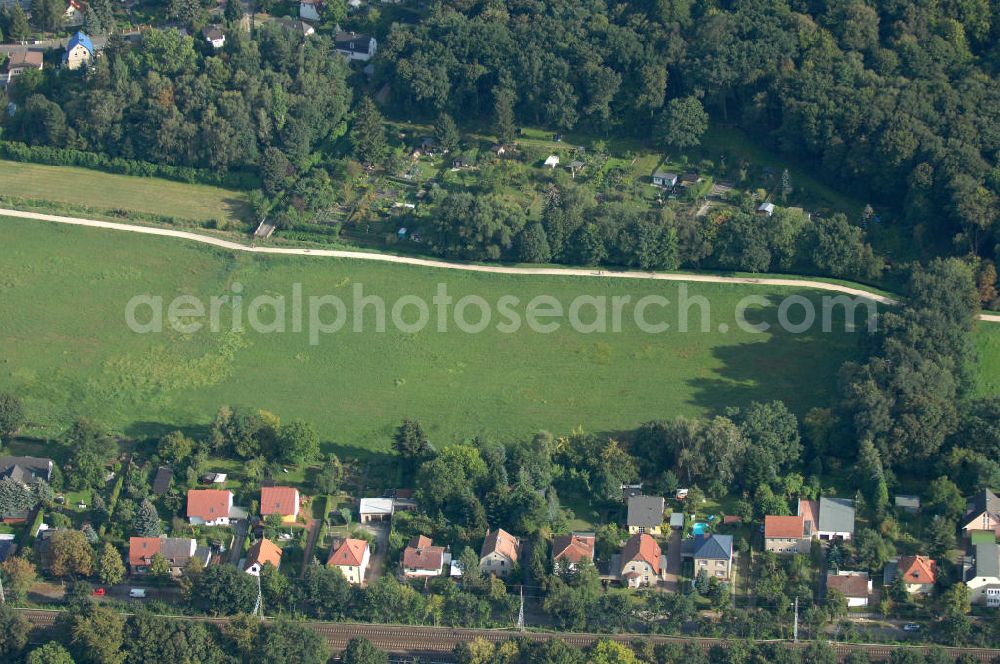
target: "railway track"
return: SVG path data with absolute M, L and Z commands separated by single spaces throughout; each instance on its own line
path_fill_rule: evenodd
M 603 634 L 556 632 L 517 632 L 512 630 L 463 628 L 307 621 L 303 624 L 325 638 L 334 652 L 343 650 L 351 639 L 365 637 L 378 648 L 392 655 L 433 656 L 436 661 L 448 661 L 456 645 L 478 639 L 496 643 L 518 638 L 540 641 L 556 638 L 574 647 L 585 648 L 600 639 L 610 639 L 623 643 L 631 643 L 639 639 L 657 644 L 697 642 L 706 650 L 714 646 L 727 644 L 726 639 L 635 634 Z M 830 643 L 841 661 L 851 652 L 864 651 L 875 661 L 888 660 L 894 651 L 902 647 L 923 649 L 927 646 L 902 646 L 879 644 L 835 643 Z M 57 610 L 18 609 L 40 633 L 51 629 L 62 612 Z M 971 655 L 977 662 L 990 663 L 1000 656 L 1000 649 L 947 647 L 946 651 L 953 657 L 963 654 Z M 226 623 L 226 618 L 168 616 L 175 619 L 207 622 L 220 625 Z M 782 643 L 792 647 L 805 648 L 808 644 L 777 640 L 757 642 L 760 643 Z

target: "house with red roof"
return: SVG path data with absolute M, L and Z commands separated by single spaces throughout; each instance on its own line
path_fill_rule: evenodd
M 263 518 L 272 515 L 279 515 L 283 523 L 295 523 L 300 507 L 300 495 L 297 488 L 282 486 L 273 486 L 261 488 L 260 513 Z
M 901 578 L 907 593 L 926 594 L 932 592 L 936 579 L 937 567 L 934 561 L 926 556 L 900 556 L 895 562 L 895 570 L 893 578 L 888 579 L 886 583 L 892 583 L 896 577 Z M 886 567 L 892 570 L 892 562 Z
M 130 569 L 133 574 L 143 574 L 148 572 L 154 556 L 158 554 L 164 558 L 169 566 L 171 575 L 180 575 L 191 559 L 196 557 L 200 559 L 203 565 L 207 564 L 210 557 L 210 552 L 206 547 L 198 548 L 196 539 L 188 538 L 146 537 L 131 537 L 129 542 L 128 559 Z
M 655 586 L 665 566 L 661 564 L 662 551 L 660 547 L 651 535 L 643 533 L 633 535 L 627 540 L 619 558 L 618 576 L 629 588 L 636 588 L 642 586 Z
M 869 597 L 872 591 L 872 582 L 867 572 L 842 571 L 837 573 L 828 573 L 826 581 L 828 591 L 835 590 L 843 594 L 847 601 L 848 607 L 856 607 L 867 606 L 869 602 Z
M 553 538 L 552 547 L 553 563 L 555 567 L 560 567 L 571 570 L 575 569 L 580 562 L 586 559 L 593 562 L 596 537 L 594 533 L 574 533 L 567 535 L 560 535 Z
M 187 515 L 192 525 L 229 525 L 233 504 L 233 492 L 226 490 L 206 489 L 188 490 L 187 503 Z
M 264 538 L 252 545 L 247 554 L 243 568 L 245 572 L 254 576 L 259 576 L 261 571 L 265 564 L 270 563 L 277 569 L 280 565 L 282 552 L 280 548 L 268 539 Z
M 501 529 L 488 531 L 481 550 L 479 568 L 485 574 L 492 574 L 498 577 L 506 577 L 512 573 L 518 561 L 521 544 L 518 538 Z
M 367 542 L 363 540 L 348 538 L 339 543 L 335 541 L 332 552 L 327 561 L 327 566 L 340 568 L 348 582 L 358 585 L 364 583 L 365 576 L 370 560 L 371 552 Z
M 767 515 L 764 521 L 764 538 L 765 550 L 780 554 L 808 553 L 811 547 L 812 531 L 812 521 L 808 521 L 803 515 L 793 516 L 777 516 Z
M 434 546 L 431 539 L 422 535 L 412 539 L 404 550 L 401 561 L 402 573 L 405 578 L 435 577 L 440 575 L 444 563 L 445 553 L 444 547 Z

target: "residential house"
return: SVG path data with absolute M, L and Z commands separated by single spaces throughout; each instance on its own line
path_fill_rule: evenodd
M 665 567 L 662 563 L 662 552 L 660 547 L 651 535 L 643 533 L 633 535 L 627 540 L 619 557 L 618 575 L 621 581 L 631 588 L 643 586 L 654 586 L 661 578 Z
M 518 561 L 521 543 L 518 538 L 501 529 L 488 531 L 481 550 L 479 567 L 484 574 L 493 574 L 499 577 L 505 577 L 512 573 Z
M 775 209 L 775 205 L 770 202 L 763 202 L 757 207 L 756 212 L 758 216 L 764 216 L 771 217 L 774 213 Z
M 361 523 L 378 522 L 389 520 L 394 512 L 394 500 L 391 498 L 362 498 L 359 502 L 359 517 Z
M 826 578 L 827 590 L 837 590 L 846 597 L 848 607 L 860 607 L 867 606 L 872 589 L 872 581 L 866 572 L 842 571 L 838 573 L 828 573 Z
M 69 530 L 65 528 L 46 528 L 38 532 L 32 547 L 34 558 L 40 570 L 49 570 L 52 563 L 52 555 L 51 544 L 52 539 L 57 533 Z
M 304 20 L 318 22 L 320 21 L 323 10 L 323 4 L 322 0 L 300 0 L 299 5 L 299 17 Z
M 986 541 L 975 545 L 975 560 L 973 568 L 967 575 L 966 584 L 971 592 L 971 601 L 992 608 L 1000 607 L 1000 546 L 995 541 L 991 542 Z
M 703 569 L 709 577 L 714 577 L 722 581 L 728 581 L 732 574 L 733 540 L 732 535 L 710 534 L 705 534 L 683 541 L 682 546 L 682 557 L 692 559 L 694 563 L 694 571 L 697 576 Z
M 553 562 L 554 566 L 561 566 L 568 570 L 576 569 L 577 565 L 585 559 L 593 562 L 596 538 L 594 533 L 574 533 L 566 535 L 560 535 L 553 538 L 552 547 Z
M 645 534 L 657 535 L 661 534 L 665 507 L 665 498 L 658 496 L 634 496 L 628 500 L 627 517 L 627 525 L 630 534 Z
M 299 513 L 300 505 L 300 495 L 297 488 L 283 486 L 262 487 L 260 502 L 260 513 L 263 518 L 272 515 L 279 515 L 283 523 L 294 523 Z
M 672 188 L 678 183 L 678 175 L 670 172 L 657 171 L 653 174 L 652 179 L 653 185 L 664 188 Z
M 360 585 L 364 582 L 371 555 L 369 544 L 363 540 L 349 538 L 342 541 L 339 545 L 335 542 L 332 552 L 327 562 L 327 566 L 340 568 L 349 583 Z
M 226 37 L 220 26 L 214 25 L 209 25 L 202 29 L 202 35 L 206 42 L 215 50 L 221 49 L 225 44 Z
M 556 155 L 551 155 L 544 161 L 544 166 L 550 168 L 555 168 L 559 165 L 560 161 L 559 157 Z
M 402 556 L 401 565 L 403 576 L 407 578 L 435 577 L 440 575 L 444 564 L 445 548 L 440 546 L 434 546 L 431 539 L 422 535 L 412 539 L 404 550 Z
M 74 70 L 90 65 L 93 61 L 95 57 L 95 50 L 90 38 L 81 31 L 77 31 L 70 39 L 67 45 L 63 58 L 63 62 L 69 70 Z
M 681 176 L 680 181 L 680 185 L 684 187 L 688 187 L 698 183 L 701 179 L 697 173 L 693 172 L 686 172 Z
M 278 22 L 281 27 L 286 30 L 307 37 L 311 36 L 315 34 L 315 29 L 311 25 L 300 20 L 286 17 L 278 18 Z
M 66 7 L 64 14 L 63 22 L 65 26 L 72 27 L 81 26 L 84 22 L 84 16 L 87 8 L 87 4 L 81 0 L 69 0 Z
M 963 531 L 967 536 L 973 532 L 980 531 L 992 531 L 1000 537 L 1000 498 L 989 489 L 985 489 L 973 497 L 966 513 L 961 522 Z
M 170 575 L 179 576 L 193 558 L 199 558 L 204 566 L 209 562 L 210 552 L 206 547 L 199 548 L 195 539 L 191 538 L 145 537 L 131 537 L 129 543 L 128 558 L 129 566 L 133 574 L 143 574 L 148 572 L 153 558 L 157 553 L 165 558 L 169 566 Z
M 152 485 L 152 490 L 155 495 L 163 495 L 168 492 L 172 482 L 173 476 L 172 469 L 168 466 L 160 466 L 157 470 Z
M 226 490 L 206 489 L 188 490 L 187 513 L 190 523 L 194 525 L 229 525 L 233 504 L 233 492 Z
M 39 479 L 50 482 L 54 463 L 51 459 L 27 456 L 1 456 L 0 461 L 0 478 L 11 478 L 19 481 L 24 484 L 30 484 Z M 40 56 L 41 52 L 36 52 Z
M 10 51 L 6 67 L 6 70 L 0 78 L 0 82 L 7 86 L 18 76 L 28 69 L 35 69 L 39 70 L 43 69 L 43 54 L 41 51 L 29 50 Z
M 266 538 L 263 538 L 252 545 L 247 553 L 243 568 L 246 573 L 258 577 L 265 564 L 270 563 L 276 569 L 280 567 L 282 551 L 278 546 Z
M 353 61 L 367 61 L 373 58 L 377 51 L 377 41 L 373 36 L 352 32 L 339 32 L 335 35 L 334 40 L 335 49 L 342 55 Z
M 937 568 L 935 562 L 927 556 L 899 556 L 886 566 L 885 583 L 892 584 L 897 576 L 901 578 L 907 592 L 915 594 L 929 594 L 933 590 L 936 579 Z
M 855 512 L 852 500 L 846 499 L 821 497 L 819 501 L 813 501 L 799 500 L 798 514 L 804 517 L 806 521 L 814 524 L 814 535 L 823 541 L 834 540 L 848 540 L 853 537 L 855 522 Z
M 808 553 L 810 551 L 812 536 L 812 521 L 807 522 L 804 516 L 779 516 L 767 515 L 764 521 L 764 538 L 765 550 L 780 554 Z

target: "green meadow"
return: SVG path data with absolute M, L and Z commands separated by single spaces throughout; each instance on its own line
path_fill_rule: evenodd
M 461 333 L 450 319 L 447 332 L 438 332 L 435 317 L 424 331 L 404 334 L 389 322 L 384 332 L 375 331 L 375 314 L 368 308 L 362 334 L 351 330 L 352 300 L 356 284 L 391 305 L 404 295 L 416 295 L 429 302 L 442 283 L 454 299 L 477 294 L 490 303 L 511 294 L 524 303 L 539 295 L 552 295 L 567 308 L 579 294 L 599 297 L 661 295 L 676 303 L 680 284 L 608 279 L 493 275 L 325 258 L 240 255 L 177 240 L 5 218 L 0 221 L 0 388 L 20 393 L 28 404 L 32 435 L 54 438 L 75 416 L 93 416 L 127 437 L 153 436 L 180 426 L 198 434 L 222 404 L 251 406 L 316 423 L 327 449 L 356 454 L 388 450 L 392 429 L 405 417 L 420 419 L 438 445 L 481 435 L 507 440 L 544 429 L 563 434 L 577 427 L 611 434 L 650 419 L 709 413 L 754 400 L 783 399 L 799 414 L 831 400 L 840 363 L 857 355 L 858 333 L 844 333 L 840 308 L 832 331 L 746 333 L 735 326 L 737 303 L 749 294 L 765 299 L 748 309 L 747 321 L 775 323 L 778 297 L 798 293 L 817 303 L 820 295 L 804 290 L 690 283 L 688 291 L 711 302 L 710 332 L 699 332 L 698 307 L 692 308 L 692 332 L 677 332 L 676 307 L 649 307 L 647 319 L 672 323 L 670 332 L 651 334 L 637 328 L 631 308 L 624 308 L 621 331 L 585 334 L 572 330 L 563 318 L 560 329 L 543 335 L 524 326 L 514 334 L 498 331 L 499 313 L 482 333 Z M 285 333 L 177 331 L 166 324 L 162 333 L 139 334 L 128 329 L 125 306 L 135 295 L 194 296 L 203 301 L 232 293 L 240 283 L 245 320 L 250 299 L 260 295 L 284 296 L 289 303 L 299 282 L 307 308 L 309 295 L 334 295 L 348 304 L 348 325 L 310 344 L 307 311 L 302 332 L 293 331 L 289 310 Z M 992 333 L 982 337 L 995 369 L 999 335 Z M 220 307 L 220 327 L 228 331 L 232 306 Z M 580 319 L 592 320 L 594 310 L 583 308 Z M 473 306 L 465 318 L 474 323 L 479 315 Z M 412 323 L 417 313 L 409 307 L 403 318 Z M 138 319 L 149 320 L 149 310 L 139 307 Z M 260 318 L 271 321 L 270 308 Z

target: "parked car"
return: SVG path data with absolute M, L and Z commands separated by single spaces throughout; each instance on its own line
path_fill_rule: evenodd
M 920 627 L 917 623 L 908 623 L 903 626 L 903 631 L 908 632 L 914 632 L 919 631 Z
M 95 596 L 101 597 L 106 595 L 106 589 L 102 587 L 97 587 L 99 588 L 95 588 L 92 592 L 92 595 Z
M 131 588 L 128 595 L 132 598 L 146 598 L 146 589 L 142 588 Z

